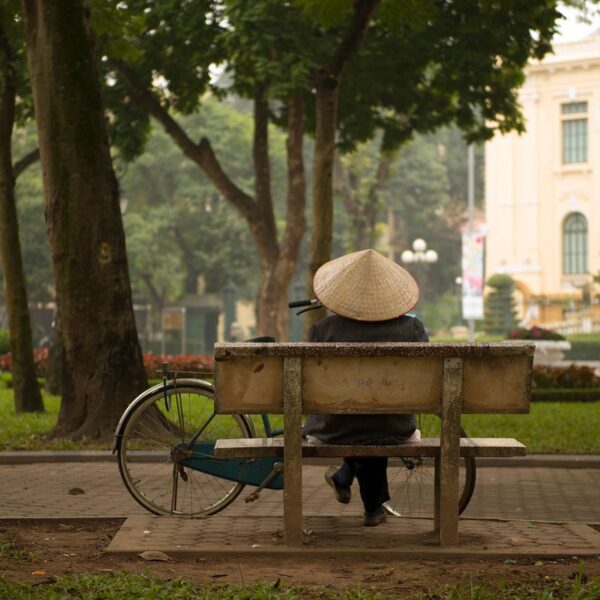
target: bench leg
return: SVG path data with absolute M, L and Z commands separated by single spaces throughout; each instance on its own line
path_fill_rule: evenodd
M 440 525 L 440 459 L 437 455 L 434 460 L 434 531 L 439 533 Z
M 463 367 L 462 359 L 456 358 L 445 358 L 444 363 L 444 375 L 442 405 L 442 424 L 440 440 L 439 477 L 439 538 L 440 546 L 458 545 L 458 485 L 460 450 L 460 426 Z
M 285 357 L 284 362 L 284 511 L 284 541 L 287 546 L 299 546 L 303 544 L 302 531 L 302 449 L 301 426 L 301 365 L 300 358 Z

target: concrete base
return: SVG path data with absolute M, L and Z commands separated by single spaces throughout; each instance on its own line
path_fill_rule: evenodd
M 423 556 L 435 558 L 545 558 L 595 556 L 600 555 L 600 532 L 586 524 L 464 519 L 460 520 L 460 547 L 439 548 L 431 519 L 412 519 L 390 518 L 386 523 L 374 528 L 364 527 L 360 517 L 318 516 L 304 518 L 305 529 L 304 544 L 300 547 L 289 548 L 283 544 L 282 517 L 241 517 L 218 516 L 195 520 L 146 516 L 137 516 L 128 518 L 107 549 L 107 553 L 136 554 L 150 550 L 162 551 L 170 556 L 236 554 L 284 555 L 329 554 L 337 556 L 362 554 L 386 555 L 398 558 Z

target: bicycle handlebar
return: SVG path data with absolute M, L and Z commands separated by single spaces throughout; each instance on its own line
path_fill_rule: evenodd
M 287 304 L 290 309 L 295 308 L 310 306 L 318 304 L 318 300 L 314 299 L 310 300 L 306 300 L 294 301 Z

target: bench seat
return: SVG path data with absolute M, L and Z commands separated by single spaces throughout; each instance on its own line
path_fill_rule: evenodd
M 302 456 L 307 457 L 318 457 L 322 458 L 352 456 L 371 456 L 410 457 L 427 456 L 434 457 L 440 455 L 440 438 L 426 438 L 416 442 L 394 445 L 340 445 L 313 443 L 302 439 Z M 241 439 L 221 439 L 216 442 L 214 452 L 215 456 L 222 458 L 242 458 L 275 457 L 284 456 L 284 440 L 280 438 L 243 438 Z M 522 456 L 526 455 L 526 447 L 515 439 L 511 438 L 460 438 L 460 455 L 476 457 L 503 457 Z

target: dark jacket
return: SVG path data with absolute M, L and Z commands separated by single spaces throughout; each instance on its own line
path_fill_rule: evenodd
M 309 415 L 303 430 L 304 435 L 311 435 L 326 443 L 345 444 L 401 443 L 411 436 L 416 427 L 415 415 L 385 414 L 374 414 L 366 415 Z M 418 318 L 406 315 L 386 321 L 370 322 L 357 321 L 336 315 L 332 315 L 316 323 L 309 332 L 309 342 L 428 342 L 429 338 L 422 323 Z

